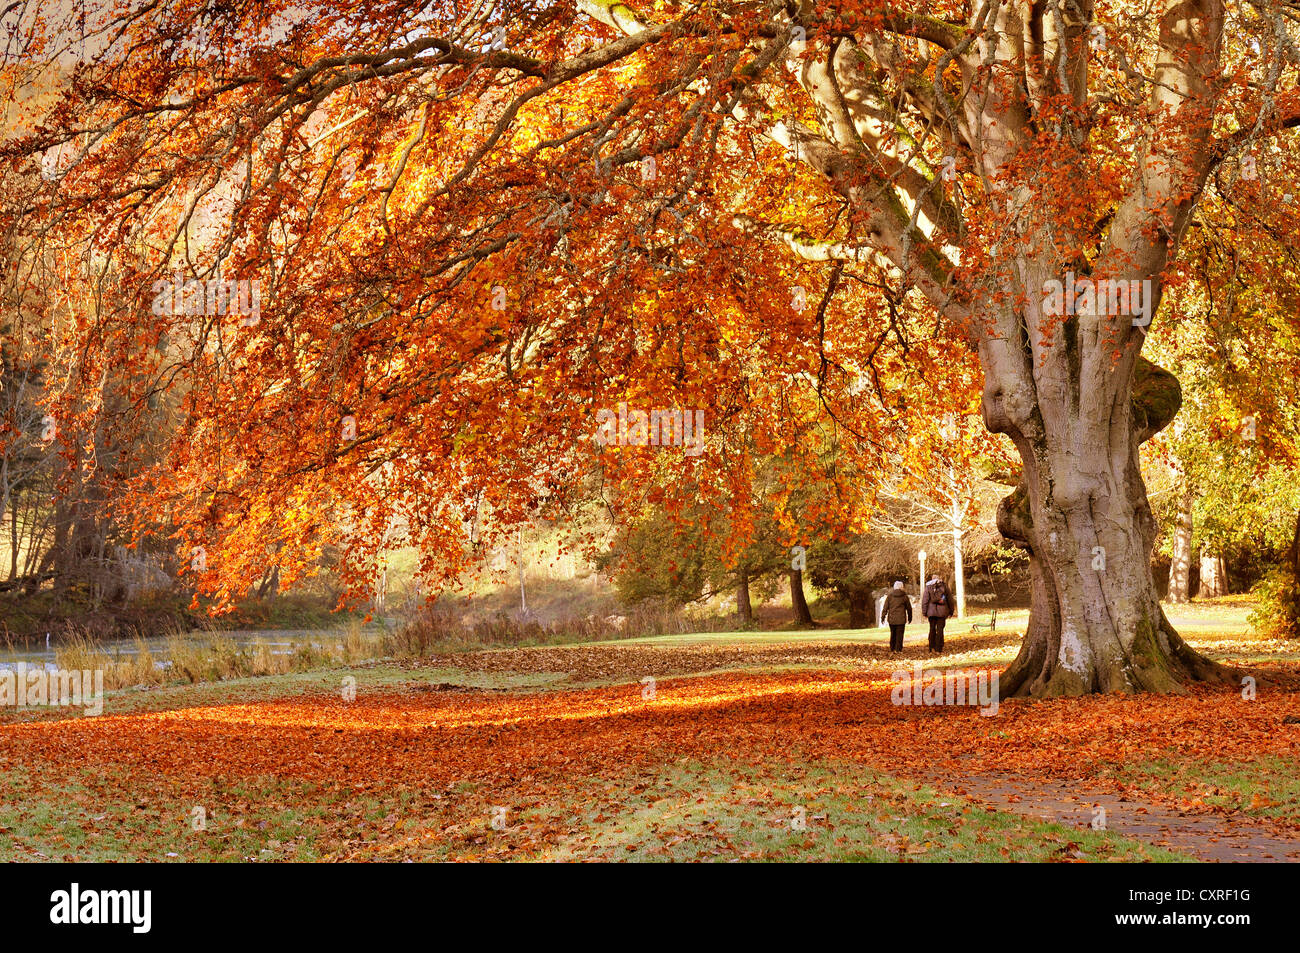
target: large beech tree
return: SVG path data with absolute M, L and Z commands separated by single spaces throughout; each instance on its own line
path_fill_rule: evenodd
M 709 409 L 711 421 L 782 433 L 782 402 L 757 392 L 804 385 L 862 446 L 866 465 L 905 444 L 917 377 L 965 414 L 971 366 L 982 369 L 984 423 L 1016 444 L 1020 485 L 999 509 L 999 529 L 1029 552 L 1035 602 L 1022 651 L 1001 682 L 1005 694 L 1044 695 L 1167 689 L 1225 674 L 1189 649 L 1161 614 L 1149 568 L 1153 528 L 1137 448 L 1170 422 L 1180 406 L 1177 380 L 1141 357 L 1144 340 L 1208 190 L 1252 215 L 1239 227 L 1294 232 L 1296 201 L 1271 185 L 1294 175 L 1290 151 L 1269 151 L 1297 116 L 1294 10 L 1284 3 L 1159 0 L 1139 5 L 1049 0 L 656 3 L 644 9 L 596 0 L 527 3 L 378 0 L 313 5 L 160 0 L 122 4 L 84 25 L 13 13 L 5 80 L 16 90 L 64 74 L 63 96 L 34 133 L 7 141 L 6 238 L 16 258 L 82 249 L 74 287 L 101 303 L 68 329 L 84 354 L 77 373 L 125 361 L 158 386 L 185 377 L 187 422 L 169 459 L 138 490 L 219 557 L 195 568 L 218 593 L 262 574 L 268 550 L 338 536 L 364 574 L 367 548 L 397 525 L 435 561 L 454 566 L 462 551 L 455 527 L 485 504 L 506 515 L 556 500 L 593 459 L 626 473 L 638 458 L 592 448 L 593 408 L 621 400 Z M 259 322 L 194 306 L 158 315 L 149 303 L 174 275 L 262 281 Z M 681 466 L 699 486 L 726 470 L 718 436 Z M 1088 285 L 1142 289 L 1137 296 L 1051 294 Z M 123 302 L 115 315 L 103 307 L 106 286 Z

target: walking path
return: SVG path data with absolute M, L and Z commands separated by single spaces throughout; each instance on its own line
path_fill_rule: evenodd
M 1290 837 L 1284 832 L 1273 831 L 1256 822 L 1231 815 L 1193 814 L 1099 789 L 1088 789 L 1066 781 L 1054 782 L 1004 775 L 985 774 L 963 777 L 959 782 L 935 777 L 931 782 L 956 794 L 964 795 L 990 808 L 1082 829 L 1091 827 L 1095 818 L 1104 819 L 1105 830 L 1212 862 L 1267 862 L 1300 861 L 1300 837 Z

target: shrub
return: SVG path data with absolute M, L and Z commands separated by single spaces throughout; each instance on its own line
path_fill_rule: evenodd
M 1273 638 L 1300 638 L 1300 581 L 1296 577 L 1294 568 L 1288 561 L 1265 574 L 1255 589 L 1257 603 L 1249 618 L 1249 622 L 1259 634 Z

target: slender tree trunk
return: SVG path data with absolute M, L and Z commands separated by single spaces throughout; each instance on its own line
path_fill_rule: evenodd
M 262 583 L 258 589 L 256 595 L 259 600 L 275 596 L 279 590 L 279 568 L 277 564 L 267 573 Z
M 15 493 L 9 512 L 10 557 L 9 580 L 12 581 L 18 577 L 18 555 L 20 536 L 18 525 L 18 506 L 19 496 Z
M 810 627 L 815 624 L 805 597 L 803 586 L 803 571 L 795 569 L 791 569 L 789 574 L 792 602 L 797 622 Z
M 526 598 L 525 575 L 525 563 L 523 530 L 520 526 L 517 536 L 517 549 L 518 575 L 521 603 L 521 617 L 526 619 L 529 614 Z
M 952 532 L 956 606 L 956 617 L 964 620 L 966 613 L 966 606 L 962 544 L 963 540 L 963 532 L 961 528 L 961 515 L 958 505 L 955 501 L 953 507 L 953 528 Z
M 1143 360 L 1142 374 L 1113 399 L 1108 412 L 1079 413 L 1079 388 L 1040 392 L 1036 415 L 1022 426 L 1011 426 L 985 405 L 990 427 L 1012 433 L 1024 466 L 1021 484 L 999 507 L 998 526 L 1005 536 L 1029 551 L 1033 600 L 1028 628 L 1020 653 L 1000 681 L 1005 696 L 1052 696 L 1119 691 L 1178 691 L 1191 679 L 1227 679 L 1228 672 L 1192 651 L 1169 624 L 1160 607 L 1149 563 L 1155 528 L 1139 467 L 1138 444 L 1169 423 L 1181 400 L 1175 378 Z
M 4 519 L 9 513 L 11 492 L 9 476 L 9 464 L 7 454 L 0 462 L 0 525 L 3 525 Z M 16 559 L 11 556 L 12 569 L 9 578 L 12 579 L 16 573 Z M 0 366 L 0 374 L 4 367 Z
M 93 563 L 96 537 L 99 531 L 96 509 L 99 502 L 98 491 L 87 480 L 88 464 L 81 440 L 74 440 L 72 458 L 66 465 L 71 468 L 72 478 L 68 483 L 70 488 L 67 496 L 61 496 L 55 510 L 57 521 L 55 539 L 55 591 L 61 595 L 65 594 L 74 582 L 93 583 L 97 577 Z M 94 463 L 92 446 L 90 465 Z
M 73 505 L 60 498 L 54 506 L 54 522 L 53 547 L 50 553 L 55 573 L 54 586 L 55 593 L 62 596 L 69 584 L 73 562 L 71 551 L 71 540 L 75 537 L 72 526 L 74 518 Z
M 737 609 L 741 622 L 747 625 L 753 622 L 753 614 L 750 593 L 750 580 L 747 566 L 741 566 L 738 572 L 737 605 Z
M 958 619 L 964 618 L 966 609 L 962 544 L 963 538 L 963 526 L 966 514 L 959 498 L 957 481 L 954 467 L 949 465 L 949 484 L 952 494 L 952 500 L 949 518 L 952 529 L 953 559 L 955 594 L 956 603 L 955 612 Z M 922 588 L 926 581 L 922 580 Z
M 1180 502 L 1180 507 L 1173 540 L 1173 554 L 1169 572 L 1168 598 L 1170 602 L 1180 604 L 1189 602 L 1190 596 L 1190 578 L 1193 523 L 1193 496 L 1189 485 L 1185 490 Z

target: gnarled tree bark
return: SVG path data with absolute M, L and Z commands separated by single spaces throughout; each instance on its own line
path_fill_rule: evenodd
M 1019 486 L 998 508 L 998 530 L 1029 553 L 1033 595 L 1030 620 L 1020 654 L 999 681 L 1003 696 L 1053 696 L 1118 691 L 1181 691 L 1187 681 L 1231 679 L 1232 673 L 1199 655 L 1184 642 L 1162 613 L 1150 565 L 1155 528 L 1138 463 L 1138 445 L 1169 424 L 1182 401 L 1179 386 L 1171 374 L 1140 358 L 1131 389 L 1116 381 L 1116 396 L 1108 416 L 1090 420 L 1050 402 L 1040 408 L 1042 425 L 1027 435 L 992 410 L 990 424 L 1012 434 L 1026 467 Z

